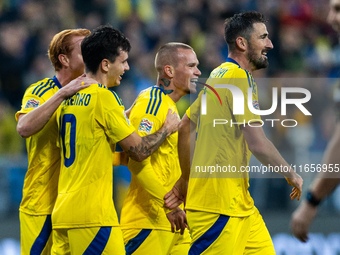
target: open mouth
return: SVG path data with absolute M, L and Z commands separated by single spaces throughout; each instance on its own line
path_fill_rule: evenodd
M 198 83 L 198 79 L 196 78 L 192 79 L 190 79 L 190 82 L 196 84 L 197 81 Z

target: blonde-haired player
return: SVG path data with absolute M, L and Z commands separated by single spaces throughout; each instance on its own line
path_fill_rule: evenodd
M 22 101 L 22 106 L 21 110 L 17 112 L 15 116 L 18 122 L 17 127 L 17 131 L 22 137 L 27 138 L 26 142 L 28 158 L 28 169 L 25 177 L 23 191 L 23 197 L 20 206 L 21 254 L 50 254 L 52 243 L 51 233 L 52 229 L 51 222 L 51 215 L 57 195 L 57 188 L 60 165 L 60 154 L 59 149 L 56 145 L 58 135 L 58 131 L 55 112 L 61 102 L 81 89 L 85 88 L 91 84 L 91 80 L 83 77 L 76 78 L 84 73 L 85 69 L 81 53 L 80 44 L 83 39 L 90 31 L 86 29 L 69 29 L 60 32 L 54 36 L 50 44 L 48 54 L 57 75 L 52 78 L 46 78 L 31 85 L 26 91 Z M 84 86 L 81 86 L 81 81 L 85 81 Z

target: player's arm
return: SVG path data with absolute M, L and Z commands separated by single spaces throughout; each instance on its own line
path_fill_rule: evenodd
M 160 206 L 163 207 L 164 203 L 164 202 L 163 198 L 166 193 L 166 191 L 164 187 L 160 182 L 152 166 L 150 160 L 152 159 L 148 158 L 140 162 L 136 161 L 132 159 L 129 160 L 128 167 L 132 174 L 134 174 L 144 189 L 153 197 L 154 197 Z
M 340 174 L 339 169 L 337 170 L 335 169 L 340 167 L 340 162 L 339 158 L 340 152 L 340 123 L 338 120 L 335 131 L 327 147 L 323 157 L 322 164 L 326 165 L 333 168 L 333 172 L 321 172 L 314 181 L 311 185 L 311 189 L 310 190 L 313 194 L 317 200 L 321 201 L 326 197 L 331 194 L 340 183 Z
M 127 155 L 124 151 L 116 151 L 111 155 L 113 155 L 112 164 L 113 166 L 117 166 L 121 165 L 128 166 L 129 157 Z
M 176 183 L 173 188 L 170 192 L 166 194 L 165 199 L 165 205 L 169 208 L 175 208 L 177 205 L 176 201 L 179 199 L 185 201 L 190 173 L 190 166 L 191 158 L 193 154 L 195 142 L 196 128 L 196 123 L 190 120 L 186 113 L 179 124 L 178 133 L 178 151 L 180 166 L 182 171 L 182 175 Z
M 129 160 L 128 167 L 132 174 L 134 174 L 141 185 L 155 200 L 159 206 L 163 208 L 166 214 L 168 219 L 171 224 L 172 232 L 174 232 L 176 226 L 176 230 L 181 229 L 181 234 L 183 234 L 185 228 L 187 228 L 186 216 L 184 212 L 178 206 L 184 201 L 178 199 L 172 203 L 177 205 L 170 209 L 164 206 L 164 197 L 167 191 L 164 187 L 160 182 L 154 170 L 150 161 L 150 156 L 141 162 L 138 162 L 132 159 Z
M 305 242 L 308 240 L 308 235 L 309 228 L 313 221 L 317 213 L 318 205 L 321 201 L 333 192 L 336 187 L 340 184 L 340 176 L 339 171 L 335 172 L 334 171 L 330 172 L 322 172 L 318 174 L 316 179 L 312 183 L 306 200 L 302 202 L 292 215 L 291 224 L 291 229 L 293 233 L 300 241 Z M 322 163 L 330 167 L 335 168 L 335 164 L 340 164 L 339 158 L 340 152 L 340 122 L 338 122 L 334 134 L 327 147 L 323 158 Z
M 190 162 L 191 162 L 194 150 L 196 130 L 196 123 L 190 120 L 190 118 L 185 114 L 179 124 L 178 137 L 178 150 L 179 160 L 182 172 L 182 176 L 181 177 L 186 181 L 190 180 L 189 179 L 190 173 Z
M 186 216 L 183 210 L 178 207 L 184 201 L 177 200 L 177 206 L 171 209 L 164 207 L 164 202 L 163 198 L 167 192 L 166 190 L 160 182 L 152 166 L 149 157 L 141 162 L 133 161 L 135 160 L 130 160 L 128 165 L 129 169 L 136 177 L 139 182 L 142 186 L 155 200 L 159 206 L 163 208 L 166 214 L 168 219 L 171 224 L 172 232 L 174 232 L 176 226 L 176 230 L 181 229 L 181 234 L 183 234 L 185 228 L 188 228 L 187 223 Z
M 80 90 L 89 86 L 93 83 L 97 83 L 94 80 L 83 76 L 80 76 L 62 88 L 54 95 L 43 104 L 31 111 L 27 113 L 23 113 L 18 116 L 17 131 L 23 138 L 27 138 L 41 130 L 49 120 L 52 116 L 63 100 L 73 95 Z M 80 84 L 84 81 L 84 85 Z
M 123 150 L 127 153 L 128 157 L 137 161 L 140 162 L 148 157 L 159 148 L 159 147 L 167 137 L 178 130 L 178 126 L 179 120 L 177 114 L 172 114 L 170 109 L 169 110 L 165 121 L 162 127 L 156 132 L 147 136 L 141 137 L 135 132 L 119 142 L 119 144 Z
M 252 126 L 246 125 L 245 126 L 241 125 L 240 127 L 246 140 L 249 149 L 253 154 L 263 165 L 268 166 L 279 166 L 280 170 L 279 173 L 284 175 L 289 185 L 293 186 L 293 190 L 290 196 L 292 200 L 296 198 L 296 196 L 298 201 L 301 197 L 303 181 L 301 177 L 297 174 L 294 171 L 289 165 L 283 158 L 276 148 L 267 138 L 259 122 L 255 122 L 257 123 L 252 123 Z M 290 170 L 286 172 L 282 171 L 283 167 Z

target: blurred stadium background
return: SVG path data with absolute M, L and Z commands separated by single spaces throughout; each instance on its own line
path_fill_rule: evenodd
M 140 90 L 153 85 L 156 80 L 156 74 L 153 64 L 155 53 L 160 45 L 170 41 L 177 41 L 189 44 L 195 49 L 199 60 L 203 78 L 208 77 L 211 70 L 226 60 L 228 50 L 223 38 L 224 19 L 244 10 L 257 10 L 265 14 L 270 21 L 267 25 L 274 47 L 268 54 L 270 63 L 269 67 L 254 74 L 259 90 L 261 108 L 268 109 L 267 105 L 271 103 L 271 86 L 277 87 L 288 81 L 295 85 L 308 81 L 309 87 L 300 85 L 312 91 L 312 99 L 307 107 L 313 113 L 313 118 L 306 118 L 297 111 L 290 112 L 290 116 L 299 122 L 298 128 L 288 129 L 276 124 L 274 128 L 265 128 L 267 134 L 288 162 L 293 164 L 320 163 L 325 147 L 332 134 L 336 116 L 333 101 L 334 87 L 338 82 L 340 67 L 340 51 L 338 36 L 326 22 L 329 6 L 328 0 L 186 0 L 57 0 L 53 1 L 31 0 L 0 0 L 0 254 L 20 254 L 18 209 L 21 198 L 22 185 L 27 165 L 27 159 L 24 140 L 16 132 L 15 112 L 20 109 L 21 99 L 26 88 L 32 83 L 46 77 L 53 77 L 54 71 L 47 56 L 47 49 L 54 34 L 66 28 L 83 28 L 92 29 L 103 24 L 109 24 L 125 33 L 132 43 L 132 49 L 129 55 L 130 71 L 124 74 L 122 85 L 115 89 L 122 98 L 126 108 L 131 105 Z M 312 240 L 304 246 L 290 236 L 289 223 L 291 214 L 298 204 L 289 200 L 290 189 L 283 178 L 253 178 L 250 190 L 273 238 L 277 254 L 312 254 L 317 255 L 340 254 L 340 188 L 323 203 L 317 219 L 312 226 Z M 114 169 L 115 183 L 115 202 L 119 213 L 129 181 L 129 171 L 124 167 L 118 167 Z M 177 105 L 182 115 L 190 102 L 190 97 L 184 97 Z M 304 173 L 305 180 L 304 184 L 306 189 L 314 175 Z M 257 165 L 257 161 L 252 159 L 251 163 Z

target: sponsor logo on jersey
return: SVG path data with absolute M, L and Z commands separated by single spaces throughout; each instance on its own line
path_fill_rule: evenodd
M 146 132 L 146 133 L 150 134 L 153 126 L 153 122 L 152 122 L 147 119 L 142 119 L 138 129 L 138 131 L 142 132 Z
M 40 101 L 33 99 L 29 99 L 26 104 L 24 109 L 37 108 L 39 105 Z

